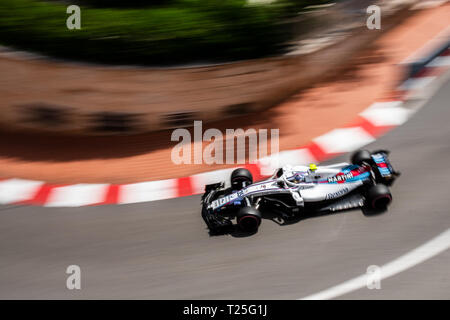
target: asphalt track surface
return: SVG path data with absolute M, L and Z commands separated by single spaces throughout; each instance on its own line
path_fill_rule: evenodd
M 448 80 L 428 103 L 405 124 L 368 146 L 369 149 L 386 148 L 392 150 L 391 159 L 394 166 L 403 173 L 392 188 L 394 200 L 388 212 L 375 216 L 366 216 L 359 210 L 309 218 L 294 224 L 281 226 L 270 220 L 264 220 L 257 234 L 250 236 L 233 235 L 210 237 L 200 216 L 199 196 L 131 205 L 70 208 L 51 208 L 16 206 L 0 206 L 0 299 L 30 298 L 34 299 L 59 298 L 63 299 L 80 298 L 211 299 L 297 299 L 313 294 L 365 273 L 368 266 L 385 264 L 430 240 L 450 227 L 450 84 Z M 382 280 L 380 290 L 360 289 L 339 297 L 345 299 L 450 299 L 450 249 L 424 262 L 393 277 Z M 81 266 L 81 290 L 66 290 L 66 267 L 73 264 Z M 330 162 L 348 160 L 347 154 Z

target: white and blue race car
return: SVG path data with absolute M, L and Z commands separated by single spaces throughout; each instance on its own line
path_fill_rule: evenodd
M 262 213 L 267 212 L 275 213 L 285 220 L 296 218 L 307 212 L 320 212 L 344 210 L 363 206 L 372 211 L 384 211 L 393 199 L 389 187 L 399 174 L 392 166 L 388 158 L 389 151 L 379 150 L 372 153 L 366 150 L 360 150 L 353 154 L 351 163 L 341 163 L 324 166 L 317 166 L 313 164 L 306 166 L 285 166 L 276 170 L 274 174 L 268 179 L 254 183 L 251 173 L 247 169 L 241 168 L 234 170 L 231 176 L 231 187 L 226 187 L 224 182 L 207 185 L 202 200 L 202 216 L 212 234 L 217 234 L 230 232 L 234 218 L 242 231 L 255 232 L 261 223 Z

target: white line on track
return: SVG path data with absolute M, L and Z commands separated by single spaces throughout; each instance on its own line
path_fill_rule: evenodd
M 450 248 L 450 229 L 448 229 L 431 240 L 381 267 L 381 280 L 390 277 L 415 266 L 441 253 Z M 299 299 L 302 300 L 321 300 L 332 299 L 359 289 L 366 287 L 367 279 L 367 274 L 364 274 L 338 285 L 309 296 Z

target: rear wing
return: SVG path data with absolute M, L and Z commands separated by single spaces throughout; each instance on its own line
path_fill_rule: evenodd
M 372 153 L 371 156 L 375 164 L 377 169 L 377 173 L 388 186 L 400 175 L 400 172 L 396 171 L 393 167 L 390 161 L 388 156 L 390 152 L 386 150 L 379 150 Z

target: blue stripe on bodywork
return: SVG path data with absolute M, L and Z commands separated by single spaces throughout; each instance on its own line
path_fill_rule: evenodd
M 342 167 L 342 172 L 344 173 L 348 173 L 352 170 L 354 170 L 358 168 L 360 166 L 356 165 L 349 165 L 347 166 L 343 168 Z
M 365 172 L 361 174 L 353 177 L 354 178 L 348 179 L 344 182 L 353 182 L 363 180 L 369 177 L 370 177 L 370 172 Z

